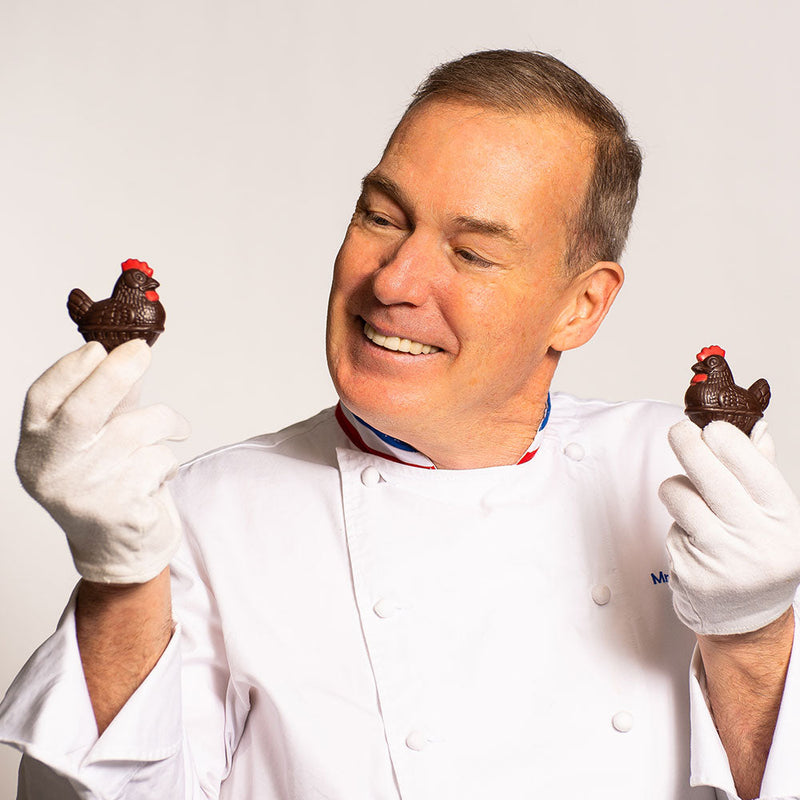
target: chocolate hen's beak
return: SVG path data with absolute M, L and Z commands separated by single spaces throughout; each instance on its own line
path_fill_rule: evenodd
M 149 278 L 144 285 L 144 290 L 151 290 L 156 288 L 160 286 L 159 282 L 153 278 Z
M 691 384 L 702 382 L 708 380 L 708 373 L 702 362 L 696 362 L 691 368 L 694 373 L 695 373 L 691 380 Z

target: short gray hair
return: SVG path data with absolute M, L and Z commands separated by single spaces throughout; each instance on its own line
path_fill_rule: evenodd
M 552 55 L 531 51 L 491 50 L 472 53 L 436 67 L 417 89 L 402 119 L 422 104 L 437 100 L 457 100 L 513 113 L 540 113 L 551 111 L 566 113 L 585 125 L 595 136 L 594 166 L 589 186 L 580 206 L 568 224 L 568 241 L 562 264 L 569 275 L 577 274 L 600 261 L 619 261 L 627 238 L 637 197 L 642 158 L 638 145 L 629 135 L 626 121 L 611 101 L 581 76 Z

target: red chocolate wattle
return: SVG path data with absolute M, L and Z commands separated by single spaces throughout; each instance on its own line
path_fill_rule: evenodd
M 164 329 L 165 311 L 155 290 L 160 284 L 153 277 L 153 270 L 146 262 L 130 259 L 122 263 L 122 274 L 117 281 L 109 298 L 95 302 L 78 287 L 70 292 L 67 305 L 70 316 L 78 325 L 78 329 L 86 341 L 99 341 L 109 352 L 115 347 L 133 338 L 141 338 L 152 346 Z
M 748 435 L 769 404 L 771 394 L 769 384 L 762 378 L 756 381 L 747 389 L 737 386 L 725 358 L 725 351 L 716 344 L 702 349 L 696 356 L 697 361 L 692 367 L 694 375 L 685 394 L 685 412 L 689 419 L 702 428 L 711 421 L 720 420 L 732 423 Z

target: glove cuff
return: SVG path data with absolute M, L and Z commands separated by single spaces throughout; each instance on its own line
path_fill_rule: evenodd
M 689 599 L 688 593 L 683 590 L 679 579 L 673 570 L 670 581 L 673 592 L 673 604 L 676 614 L 683 624 L 699 635 L 735 635 L 759 630 L 777 619 L 792 605 L 795 593 L 797 587 L 790 581 L 771 586 L 769 590 L 750 595 L 740 595 L 735 588 L 727 596 L 715 597 L 713 602 L 704 603 L 702 616 Z
M 134 584 L 148 582 L 161 573 L 169 564 L 176 552 L 180 544 L 180 535 L 178 534 L 168 548 L 156 554 L 151 553 L 141 554 L 141 558 L 130 558 L 123 564 L 99 564 L 95 561 L 81 559 L 73 555 L 73 561 L 77 570 L 84 579 L 90 582 L 112 584 Z

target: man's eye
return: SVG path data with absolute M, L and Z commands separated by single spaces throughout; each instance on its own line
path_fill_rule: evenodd
M 462 248 L 459 248 L 454 251 L 463 261 L 475 266 L 488 267 L 493 265 L 493 263 L 477 255 L 473 252 Z
M 383 228 L 390 227 L 394 227 L 394 222 L 382 213 L 372 210 L 366 206 L 363 202 L 359 201 L 356 207 L 356 215 L 363 223 L 377 227 Z
M 378 213 L 377 212 L 365 211 L 365 218 L 371 223 L 380 227 L 387 227 L 393 224 L 390 220 Z

